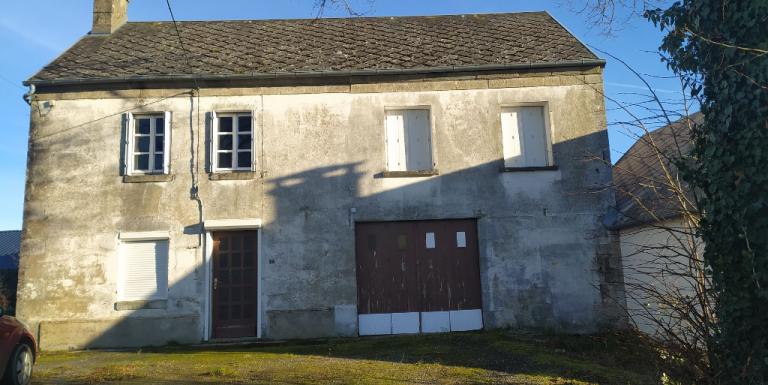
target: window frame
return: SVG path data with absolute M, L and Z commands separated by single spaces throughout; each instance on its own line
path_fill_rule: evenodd
M 170 174 L 170 165 L 171 123 L 172 114 L 168 111 L 158 112 L 125 113 L 125 118 L 126 122 L 126 134 L 123 164 L 124 166 L 124 175 L 130 176 L 153 175 L 166 175 Z M 150 121 L 150 133 L 146 135 L 142 134 L 140 136 L 148 136 L 150 141 L 149 145 L 148 160 L 148 170 L 139 170 L 135 169 L 135 157 L 137 153 L 135 147 L 137 135 L 137 120 L 148 117 Z M 163 163 L 158 169 L 154 163 L 156 155 L 159 155 L 155 146 L 157 136 L 162 136 L 164 140 L 162 153 L 163 157 Z M 157 120 L 163 118 L 163 134 L 157 135 Z M 139 152 L 138 154 L 146 154 L 143 152 Z
M 409 105 L 407 106 L 388 106 L 384 108 L 383 128 L 384 130 L 384 169 L 385 174 L 393 174 L 390 176 L 398 176 L 401 174 L 409 176 L 428 176 L 435 175 L 437 170 L 437 155 L 434 144 L 435 142 L 435 124 L 432 105 Z M 404 112 L 414 110 L 422 110 L 427 111 L 427 116 L 429 120 L 427 130 L 429 134 L 428 142 L 430 159 L 431 163 L 429 168 L 417 170 L 396 170 L 390 168 L 389 130 L 387 124 L 389 114 L 393 112 Z M 407 159 L 408 152 L 404 145 L 403 151 Z M 405 133 L 405 124 L 404 126 L 404 135 Z
M 255 171 L 256 163 L 256 153 L 255 149 L 256 137 L 255 114 L 251 111 L 227 111 L 221 112 L 213 111 L 210 113 L 211 119 L 211 132 L 209 158 L 209 162 L 212 173 L 225 173 L 248 172 Z M 219 127 L 219 119 L 223 117 L 229 117 L 233 118 L 232 133 L 227 133 L 233 137 L 232 146 L 232 150 L 219 150 L 218 147 L 220 134 Z M 237 166 L 225 168 L 219 167 L 219 153 L 229 153 L 233 154 L 232 161 L 232 165 L 238 165 L 237 153 L 242 152 L 248 152 L 249 150 L 251 154 L 250 165 L 246 167 L 241 167 Z M 248 150 L 239 149 L 239 118 L 246 115 L 249 116 L 251 123 L 250 133 L 251 137 L 251 142 Z
M 527 102 L 504 104 L 500 105 L 498 116 L 500 139 L 501 137 L 501 157 L 505 171 L 515 171 L 520 170 L 525 171 L 548 170 L 556 170 L 557 166 L 554 161 L 553 150 L 553 137 L 554 129 L 551 118 L 551 110 L 548 101 L 541 101 L 537 102 Z M 509 165 L 505 156 L 505 140 L 502 116 L 507 110 L 521 107 L 537 107 L 541 108 L 543 117 L 545 146 L 544 152 L 545 158 L 545 164 L 536 166 L 526 165 Z M 522 141 L 521 144 L 521 154 L 524 154 L 525 149 Z

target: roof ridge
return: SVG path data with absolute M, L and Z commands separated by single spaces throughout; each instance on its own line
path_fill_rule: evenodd
M 429 15 L 392 15 L 370 16 L 331 17 L 307 18 L 279 18 L 257 19 L 227 19 L 205 20 L 177 20 L 176 23 L 225 23 L 248 22 L 293 21 L 307 21 L 330 20 L 362 20 L 385 19 L 423 18 L 452 17 L 483 16 L 517 15 L 530 14 L 549 14 L 546 10 L 539 11 L 502 12 L 474 13 L 443 14 Z M 147 20 L 145 21 L 128 21 L 127 24 L 141 24 L 164 23 L 172 24 L 174 21 L 168 20 L 157 21 Z

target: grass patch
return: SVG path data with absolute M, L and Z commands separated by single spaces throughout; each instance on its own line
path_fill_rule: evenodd
M 659 384 L 652 351 L 646 350 L 630 337 L 618 335 L 592 336 L 561 336 L 493 331 L 434 335 L 399 336 L 303 341 L 278 344 L 259 344 L 193 348 L 180 346 L 145 349 L 140 352 L 112 352 L 44 353 L 39 358 L 36 374 L 36 383 L 66 384 L 155 383 L 194 384 L 224 383 L 237 384 L 255 383 L 322 384 L 557 384 Z
M 79 378 L 82 382 L 87 384 L 117 382 L 137 379 L 142 377 L 138 371 L 138 366 L 129 364 L 130 365 L 112 365 L 94 368 L 93 370 L 89 371 Z

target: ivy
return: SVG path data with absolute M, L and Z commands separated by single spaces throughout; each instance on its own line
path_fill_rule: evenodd
M 705 243 L 704 260 L 712 273 L 713 289 L 716 293 L 717 330 L 708 343 L 712 384 L 768 384 L 768 0 L 686 0 L 673 3 L 668 9 L 648 11 L 645 16 L 666 33 L 660 48 L 665 53 L 668 66 L 683 77 L 692 95 L 700 99 L 705 121 L 694 128 L 693 165 L 683 170 L 686 179 L 699 193 L 697 199 L 702 212 L 700 234 Z

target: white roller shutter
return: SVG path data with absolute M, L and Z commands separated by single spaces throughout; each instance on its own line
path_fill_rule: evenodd
M 155 240 L 151 241 L 137 241 L 123 242 L 120 247 L 118 296 L 120 300 L 147 300 L 166 299 L 168 288 L 168 240 Z

